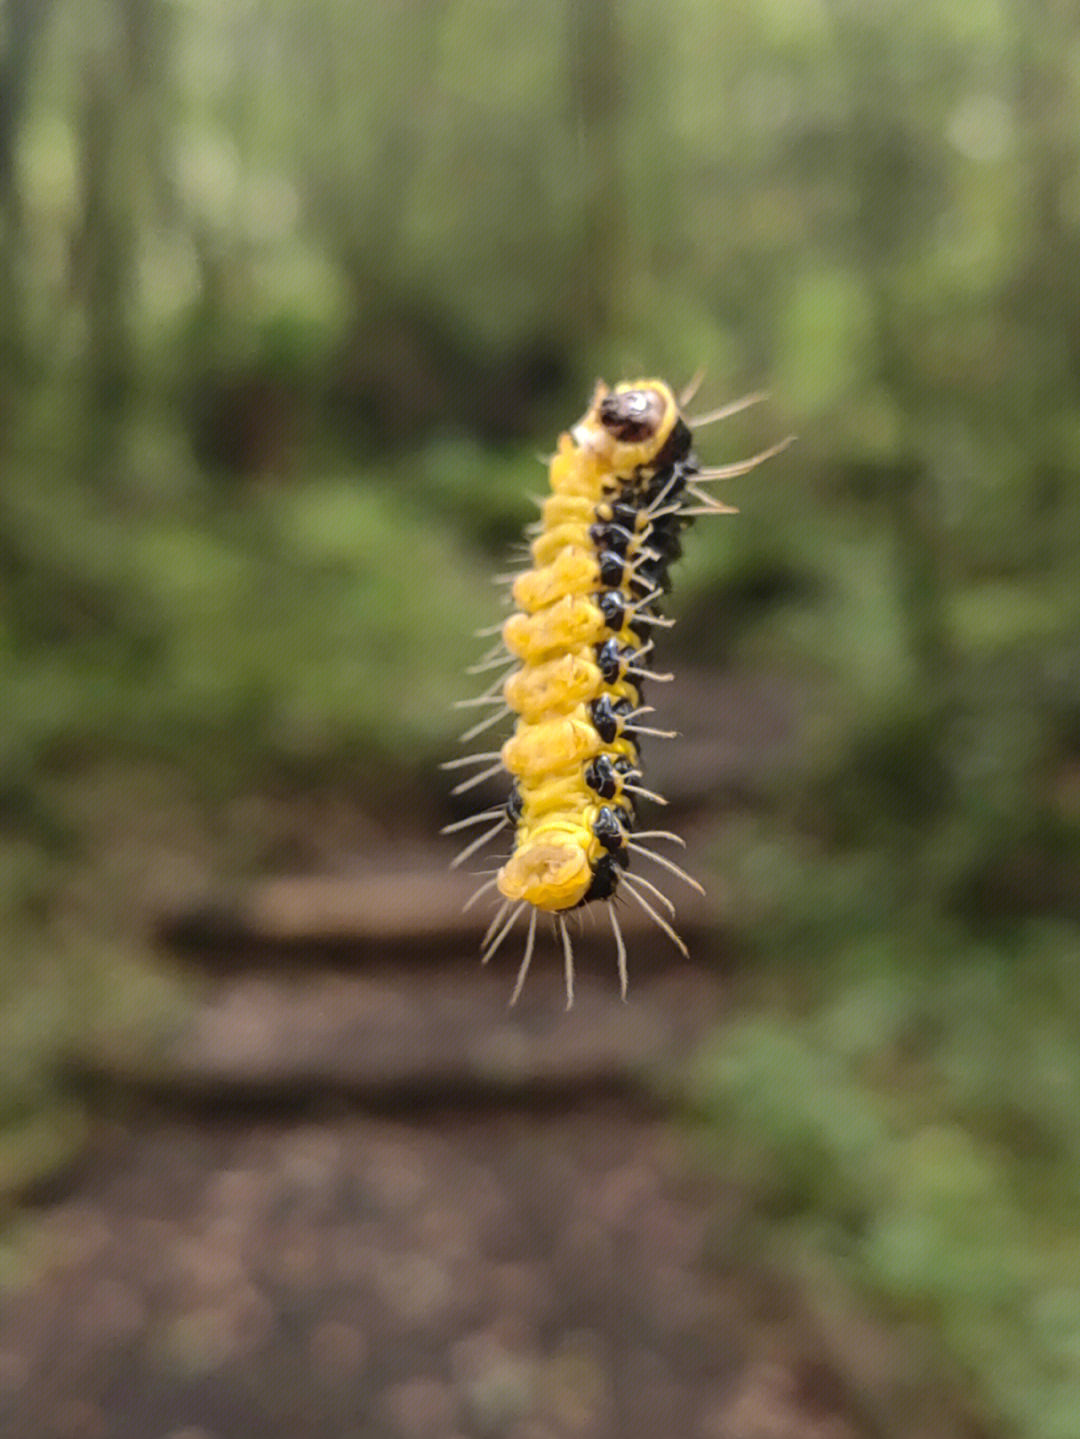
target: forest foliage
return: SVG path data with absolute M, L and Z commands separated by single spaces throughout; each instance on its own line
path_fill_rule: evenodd
M 715 844 L 745 913 L 745 1017 L 699 1068 L 695 1100 L 771 1199 L 774 1230 L 837 1257 L 902 1308 L 934 1320 L 1000 1411 L 1026 1434 L 1073 1439 L 1080 1418 L 1080 1076 L 1075 967 L 1080 884 L 1080 23 L 1057 0 L 980 0 L 912 6 L 893 0 L 670 0 L 565 0 L 529 8 L 471 0 L 83 0 L 9 0 L 0 11 L 0 903 L 19 954 L 7 978 L 5 1131 L 50 1145 L 71 1119 L 49 1065 L 82 1006 L 55 1002 L 68 939 L 55 914 L 55 869 L 86 842 L 67 785 L 99 767 L 152 760 L 212 804 L 242 789 L 346 781 L 374 798 L 421 790 L 448 738 L 467 630 L 487 617 L 487 571 L 523 521 L 537 453 L 581 406 L 595 373 L 705 374 L 710 398 L 767 385 L 772 401 L 716 443 L 727 458 L 793 430 L 799 445 L 740 491 L 741 521 L 704 532 L 686 571 L 686 632 L 701 663 L 773 667 L 807 682 L 815 698 L 798 757 L 753 804 L 718 817 Z

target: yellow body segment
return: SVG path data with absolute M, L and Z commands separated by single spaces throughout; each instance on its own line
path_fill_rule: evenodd
M 578 651 L 603 634 L 603 617 L 597 604 L 589 597 L 567 595 L 548 608 L 533 615 L 518 613 L 512 614 L 503 627 L 503 640 L 508 651 L 527 664 L 536 664 L 566 652 Z
M 530 614 L 534 614 L 553 605 L 562 597 L 568 595 L 585 595 L 595 592 L 599 583 L 599 567 L 595 554 L 588 548 L 580 546 L 580 530 L 574 530 L 574 540 L 564 541 L 552 561 L 545 564 L 537 556 L 538 543 L 533 545 L 533 556 L 539 566 L 518 577 L 513 586 L 513 599 L 520 609 Z M 570 531 L 572 527 L 563 525 L 564 530 Z
M 570 652 L 548 661 L 516 670 L 504 683 L 504 696 L 510 708 L 529 723 L 580 705 L 597 693 L 602 682 L 599 668 L 592 658 L 576 652 Z
M 508 772 L 532 785 L 540 785 L 548 776 L 557 776 L 582 765 L 602 751 L 603 742 L 590 721 L 584 705 L 577 705 L 569 715 L 550 718 L 534 723 L 519 720 L 515 733 L 502 747 L 502 761 Z

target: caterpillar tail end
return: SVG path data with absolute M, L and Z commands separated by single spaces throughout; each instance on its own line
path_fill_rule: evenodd
M 557 912 L 573 908 L 582 902 L 592 883 L 593 877 L 586 852 L 577 844 L 558 843 L 557 838 L 538 838 L 513 855 L 497 875 L 497 888 L 504 898 L 515 901 L 526 901 L 537 909 Z

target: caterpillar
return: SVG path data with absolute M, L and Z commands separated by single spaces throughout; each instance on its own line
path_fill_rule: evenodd
M 493 710 L 461 737 L 468 742 L 510 714 L 517 716 L 513 732 L 500 748 L 448 761 L 444 769 L 482 767 L 451 791 L 461 795 L 504 771 L 510 779 L 507 802 L 446 826 L 446 834 L 494 821 L 455 858 L 456 866 L 510 828 L 513 847 L 497 872 L 474 893 L 469 905 L 495 889 L 501 901 L 482 941 L 482 962 L 489 962 L 523 914 L 529 917 L 524 951 L 510 1003 L 519 998 L 533 956 L 539 913 L 551 913 L 562 944 L 568 1009 L 573 1001 L 574 967 L 567 913 L 596 902 L 607 902 L 623 998 L 628 990 L 627 952 L 615 902 L 627 894 L 685 955 L 689 952 L 671 923 L 676 906 L 648 876 L 630 872 L 631 857 L 640 857 L 700 891 L 697 880 L 646 841 L 684 842 L 673 832 L 638 828 L 639 802 L 667 803 L 642 783 L 641 738 L 675 736 L 643 722 L 652 709 L 643 702 L 644 685 L 674 678 L 651 669 L 656 631 L 674 624 L 660 610 L 670 586 L 669 566 L 681 556 L 681 534 L 697 516 L 736 513 L 702 486 L 747 472 L 783 447 L 779 445 L 741 462 L 702 470 L 693 449 L 692 428 L 724 418 L 761 398 L 755 394 L 691 422 L 682 416 L 682 400 L 660 379 L 647 379 L 596 388 L 583 419 L 561 436 L 550 466 L 550 493 L 541 502 L 541 519 L 531 528 L 530 569 L 499 578 L 510 585 L 514 611 L 504 623 L 482 633 L 499 639 L 470 673 L 501 671 L 487 691 L 458 705 Z

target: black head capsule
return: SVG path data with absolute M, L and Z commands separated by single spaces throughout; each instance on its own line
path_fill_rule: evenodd
M 600 404 L 599 413 L 601 424 L 619 441 L 625 443 L 637 443 L 648 439 L 656 434 L 664 419 L 667 407 L 663 396 L 654 389 L 641 389 L 606 395 Z
M 609 806 L 601 806 L 593 825 L 593 835 L 607 851 L 614 854 L 626 847 L 627 836 L 619 820 L 619 811 Z

